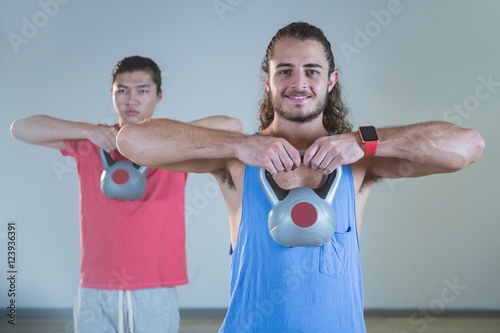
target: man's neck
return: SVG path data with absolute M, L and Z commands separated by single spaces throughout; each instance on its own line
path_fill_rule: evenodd
M 296 148 L 300 150 L 306 149 L 316 141 L 320 137 L 329 135 L 328 131 L 324 127 L 322 121 L 322 117 L 319 117 L 308 123 L 298 123 L 283 119 L 284 118 L 275 118 L 269 127 L 262 131 L 261 134 L 266 135 L 280 137 L 285 139 Z

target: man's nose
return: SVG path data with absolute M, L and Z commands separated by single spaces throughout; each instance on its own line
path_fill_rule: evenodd
M 127 105 L 137 105 L 138 103 L 138 95 L 137 93 L 132 91 L 128 95 L 127 101 Z
M 292 77 L 292 88 L 299 90 L 301 90 L 307 88 L 308 83 L 307 82 L 307 76 L 302 72 L 298 71 L 294 73 Z

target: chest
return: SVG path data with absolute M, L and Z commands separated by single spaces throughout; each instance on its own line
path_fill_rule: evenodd
M 277 174 L 273 177 L 275 181 L 281 188 L 286 189 L 290 189 L 298 187 L 302 187 L 317 188 L 324 182 L 325 176 L 321 171 L 314 171 L 302 166 L 290 172 L 282 172 Z

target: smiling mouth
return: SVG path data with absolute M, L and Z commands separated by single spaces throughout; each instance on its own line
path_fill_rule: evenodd
M 287 98 L 293 102 L 298 102 L 298 103 L 307 101 L 311 98 L 310 96 L 302 95 L 288 95 Z

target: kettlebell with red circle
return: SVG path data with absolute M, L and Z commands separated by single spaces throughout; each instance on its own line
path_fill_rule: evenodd
M 336 216 L 332 205 L 342 174 L 342 168 L 340 165 L 334 172 L 328 175 L 321 186 L 315 189 L 304 187 L 300 187 L 287 190 L 280 188 L 276 183 L 270 173 L 263 169 L 259 169 L 259 181 L 271 205 L 271 210 L 268 216 L 268 226 L 271 237 L 279 244 L 287 247 L 300 246 L 320 246 L 327 242 L 333 235 L 336 228 Z
M 101 147 L 100 152 L 101 161 L 103 166 L 103 171 L 101 175 L 100 183 L 102 192 L 111 199 L 124 200 L 136 200 L 143 196 L 146 188 L 146 175 L 147 167 L 138 165 L 128 160 L 114 161 L 108 152 L 104 151 Z

